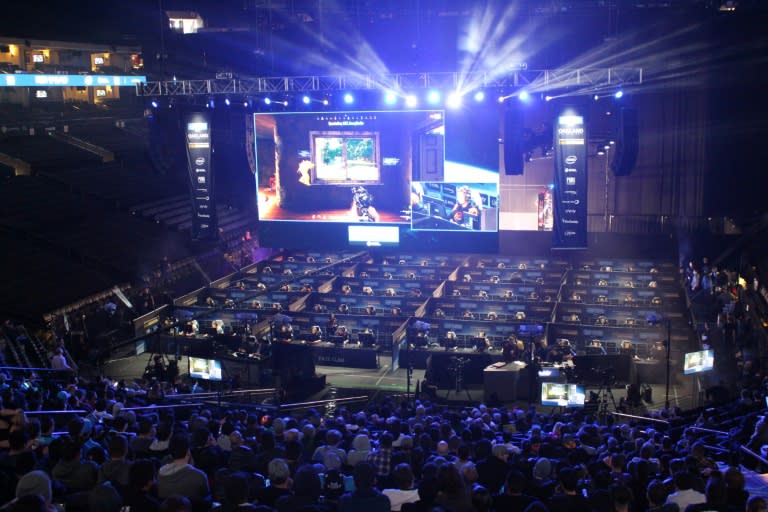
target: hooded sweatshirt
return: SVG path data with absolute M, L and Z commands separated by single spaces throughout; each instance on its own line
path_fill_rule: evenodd
M 162 500 L 172 495 L 182 495 L 187 497 L 192 501 L 205 499 L 209 494 L 209 488 L 206 474 L 202 471 L 189 464 L 183 464 L 174 462 L 161 466 L 158 475 L 158 481 L 157 483 L 158 495 Z

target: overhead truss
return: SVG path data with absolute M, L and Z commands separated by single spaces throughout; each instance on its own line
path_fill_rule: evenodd
M 369 75 L 339 76 L 319 76 L 251 77 L 197 80 L 151 81 L 136 85 L 137 96 L 166 96 L 229 95 L 237 94 L 246 95 L 285 93 L 330 92 L 345 90 L 393 90 L 410 91 L 429 88 L 458 89 L 464 84 L 473 84 L 473 89 L 488 88 L 508 89 L 529 88 L 542 92 L 569 88 L 600 89 L 642 84 L 643 78 L 643 68 L 560 68 L 548 70 L 536 70 L 530 69 L 518 70 L 499 76 L 486 73 L 433 72 L 390 74 L 376 77 Z

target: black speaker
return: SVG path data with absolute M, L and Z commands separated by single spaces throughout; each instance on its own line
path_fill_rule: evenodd
M 618 115 L 618 126 L 614 156 L 610 166 L 616 176 L 625 176 L 630 174 L 634 167 L 638 156 L 638 140 L 639 138 L 637 116 L 636 110 L 631 108 L 620 108 Z
M 524 171 L 523 125 L 522 114 L 519 108 L 514 107 L 510 107 L 505 111 L 504 124 L 504 161 L 505 173 L 508 175 L 522 175 Z

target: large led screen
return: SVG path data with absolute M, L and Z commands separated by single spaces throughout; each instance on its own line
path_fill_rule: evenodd
M 397 247 L 423 250 L 488 252 L 497 250 L 499 198 L 498 147 L 495 123 L 491 123 L 487 133 L 480 133 L 477 144 L 459 129 L 452 135 L 443 110 L 400 111 L 256 113 L 254 119 L 260 241 L 265 246 L 293 248 Z

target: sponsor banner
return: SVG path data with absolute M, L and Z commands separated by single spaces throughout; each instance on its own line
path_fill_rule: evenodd
M 185 117 L 185 131 L 192 206 L 193 210 L 192 235 L 193 239 L 215 239 L 217 235 L 217 224 L 213 185 L 213 173 L 211 163 L 211 131 L 210 115 L 206 113 L 192 113 Z
M 587 242 L 587 133 L 583 117 L 576 115 L 560 115 L 558 119 L 554 131 L 555 170 L 553 247 L 558 248 L 586 248 Z
M 120 75 L 99 75 L 37 74 L 17 73 L 15 74 L 6 74 L 0 75 L 0 87 L 40 87 L 111 86 L 115 87 L 126 86 L 134 86 L 137 84 L 146 83 L 146 76 Z

